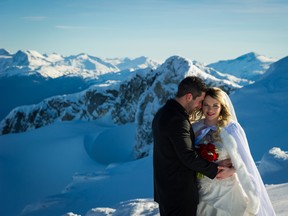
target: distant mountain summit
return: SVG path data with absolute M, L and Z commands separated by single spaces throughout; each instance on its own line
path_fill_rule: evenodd
M 256 81 L 260 79 L 263 74 L 264 74 L 271 64 L 277 61 L 277 59 L 273 58 L 266 57 L 262 55 L 260 55 L 254 52 L 250 52 L 239 57 L 231 60 L 224 60 L 209 64 L 207 66 L 215 69 L 218 71 L 232 75 L 233 75 L 239 78 L 243 78 L 252 81 Z
M 153 60 L 147 57 L 143 56 L 133 59 L 127 58 L 116 58 L 110 59 L 108 58 L 104 60 L 115 65 L 121 70 L 128 70 L 133 71 L 139 69 L 143 69 L 149 67 L 153 69 L 157 68 L 160 64 L 160 63 Z

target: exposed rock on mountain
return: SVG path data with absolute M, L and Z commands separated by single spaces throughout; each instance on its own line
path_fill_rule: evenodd
M 9 115 L 1 122 L 2 134 L 22 132 L 32 129 L 39 128 L 57 121 L 86 120 L 88 121 L 98 119 L 104 116 L 110 116 L 112 121 L 116 124 L 123 124 L 134 121 L 138 100 L 140 96 L 153 81 L 147 76 L 143 77 L 143 74 L 147 74 L 152 73 L 150 69 L 140 70 L 130 76 L 130 78 L 122 83 L 109 86 L 102 86 L 96 85 L 91 87 L 87 90 L 76 94 L 52 97 L 47 99 L 36 105 L 19 107 L 11 111 Z

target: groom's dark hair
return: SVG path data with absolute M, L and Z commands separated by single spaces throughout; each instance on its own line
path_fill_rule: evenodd
M 176 96 L 177 98 L 181 97 L 189 93 L 191 93 L 194 99 L 200 96 L 201 96 L 202 92 L 206 92 L 207 91 L 207 87 L 203 80 L 201 78 L 194 76 L 188 76 L 182 80 L 178 86 L 178 90 Z

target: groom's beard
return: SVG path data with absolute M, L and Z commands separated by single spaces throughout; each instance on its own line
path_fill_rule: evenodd
M 188 115 L 191 115 L 195 109 L 194 105 L 191 100 L 186 106 L 186 108 L 185 109 Z

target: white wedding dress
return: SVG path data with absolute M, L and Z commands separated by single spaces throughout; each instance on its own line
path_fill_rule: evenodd
M 243 216 L 244 213 L 247 206 L 244 194 L 240 184 L 237 178 L 237 174 L 234 174 L 233 176 L 223 180 L 211 179 L 205 176 L 203 176 L 198 179 L 199 183 L 199 190 L 200 202 L 197 211 L 197 215 L 202 216 L 232 216 L 230 215 L 239 216 Z M 231 158 L 221 143 L 217 142 L 211 140 L 215 146 L 217 150 L 218 156 L 218 160 L 215 162 Z
M 245 133 L 241 126 L 236 122 L 232 121 L 226 127 L 222 129 L 220 135 L 221 139 L 221 143 L 208 139 L 208 142 L 212 142 L 215 146 L 219 155 L 216 162 L 225 159 L 230 159 L 236 171 L 236 172 L 233 176 L 223 180 L 211 179 L 205 176 L 199 178 L 199 203 L 197 213 L 200 216 L 246 216 L 250 215 L 265 216 L 276 216 L 264 185 L 258 171 L 250 152 Z M 204 121 L 200 119 L 200 121 L 192 125 L 194 131 L 196 135 L 196 145 L 207 141 L 207 136 L 211 138 L 211 134 L 216 128 L 205 126 Z M 204 131 L 202 137 L 197 135 Z

